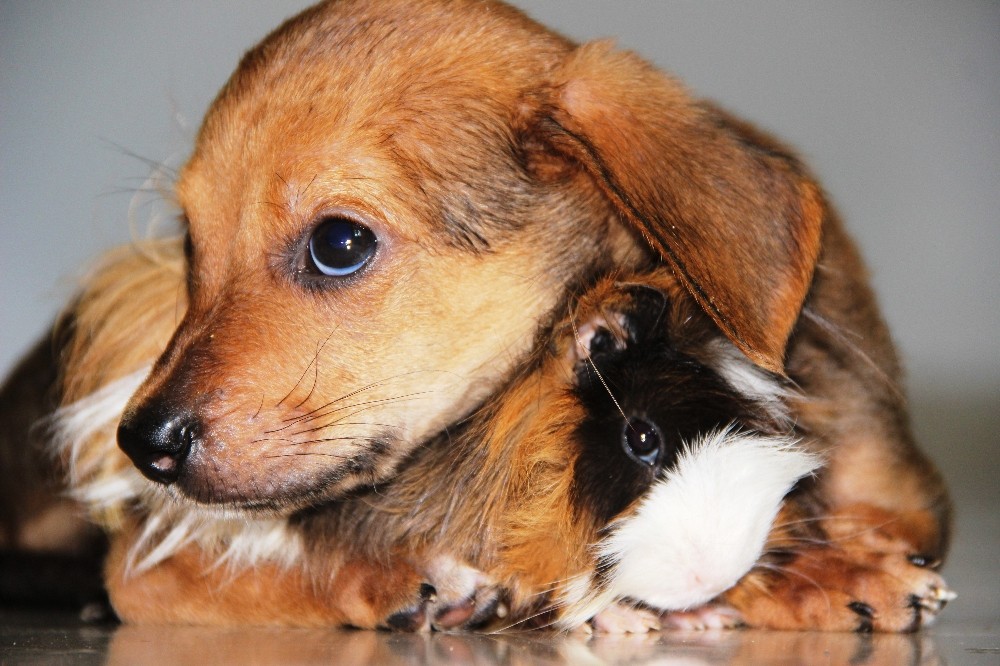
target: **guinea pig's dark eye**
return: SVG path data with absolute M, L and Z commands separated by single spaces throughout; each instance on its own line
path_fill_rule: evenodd
M 323 220 L 313 231 L 308 243 L 309 257 L 316 270 L 325 276 L 341 277 L 353 274 L 359 270 L 374 256 L 378 241 L 374 233 L 367 227 L 350 219 L 338 217 L 331 217 Z
M 626 422 L 623 429 L 622 438 L 623 447 L 628 455 L 635 461 L 645 465 L 654 466 L 659 458 L 662 441 L 662 436 L 658 428 L 654 423 L 639 417 L 633 417 Z

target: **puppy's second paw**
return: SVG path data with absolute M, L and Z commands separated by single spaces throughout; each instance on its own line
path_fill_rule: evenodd
M 377 615 L 382 618 L 374 624 L 379 628 L 402 632 L 449 631 L 479 629 L 506 616 L 508 611 L 500 588 L 480 571 L 450 557 L 438 556 L 418 567 L 398 566 L 391 577 L 382 577 L 377 583 L 383 586 L 384 593 L 378 597 L 385 602 L 371 605 L 382 610 Z M 397 585 L 396 589 L 384 589 L 391 584 Z
M 931 623 L 940 611 L 955 595 L 936 572 L 899 553 L 877 553 L 843 550 L 833 547 L 811 549 L 772 574 L 765 588 L 739 590 L 740 585 L 725 596 L 741 610 L 750 626 L 780 629 L 813 629 L 867 632 L 911 632 Z

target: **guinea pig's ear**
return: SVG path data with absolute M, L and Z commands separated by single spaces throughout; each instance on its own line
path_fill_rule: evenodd
M 571 360 L 575 363 L 589 359 L 596 355 L 619 351 L 627 347 L 629 342 L 628 325 L 626 316 L 621 313 L 608 311 L 594 316 L 583 322 L 576 324 L 573 331 L 575 342 L 571 351 Z
M 729 339 L 760 367 L 783 374 L 785 347 L 808 291 L 818 255 L 825 205 L 820 191 L 797 161 L 773 142 L 707 104 L 693 100 L 681 85 L 633 54 L 613 49 L 609 42 L 597 42 L 576 48 L 554 81 L 548 108 L 537 126 L 549 146 L 583 166 L 625 221 L 641 232 Z

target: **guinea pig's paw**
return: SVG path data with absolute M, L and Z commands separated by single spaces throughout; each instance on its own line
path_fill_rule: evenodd
M 440 556 L 433 559 L 426 571 L 436 591 L 436 598 L 430 609 L 431 614 L 430 623 L 433 628 L 440 631 L 477 629 L 506 616 L 508 609 L 499 587 L 484 573 L 451 557 Z
M 666 612 L 660 618 L 662 628 L 666 630 L 697 631 L 703 631 L 721 629 L 731 629 L 744 626 L 745 622 L 741 613 L 736 609 L 728 606 L 713 604 L 709 604 L 692 610 Z
M 747 585 L 739 584 L 727 594 L 727 600 L 739 608 L 750 625 L 778 629 L 812 629 L 867 632 L 912 632 L 931 623 L 943 607 L 956 596 L 948 587 L 940 575 L 923 564 L 923 560 L 896 552 L 888 553 L 843 550 L 833 547 L 822 547 L 799 553 L 793 561 L 783 564 L 779 571 L 766 574 L 766 581 L 762 587 L 760 577 Z
M 630 633 L 635 634 L 646 633 L 660 629 L 661 621 L 658 614 L 648 609 L 633 606 L 623 602 L 616 602 L 601 611 L 589 621 L 594 633 L 613 634 L 623 634 Z

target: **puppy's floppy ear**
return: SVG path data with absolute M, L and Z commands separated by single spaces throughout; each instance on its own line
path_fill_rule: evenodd
M 794 159 L 767 140 L 708 105 L 694 101 L 679 84 L 631 53 L 614 50 L 609 42 L 597 42 L 576 48 L 557 77 L 542 128 L 548 144 L 578 162 L 595 180 L 622 218 L 639 230 L 728 337 L 757 365 L 782 374 L 786 344 L 810 285 L 819 249 L 824 206 L 820 191 Z

